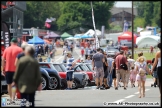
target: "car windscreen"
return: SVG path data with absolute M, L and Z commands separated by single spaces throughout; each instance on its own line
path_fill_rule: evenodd
M 90 69 L 88 69 L 88 67 L 84 65 L 80 65 L 83 70 L 86 71 L 90 71 Z
M 59 65 L 60 64 L 53 64 L 53 65 L 58 72 L 63 72 L 63 71 Z
M 86 64 L 88 68 L 92 71 L 92 65 L 90 64 Z
M 65 71 L 66 73 L 66 68 L 64 64 L 60 64 L 60 66 L 64 73 Z

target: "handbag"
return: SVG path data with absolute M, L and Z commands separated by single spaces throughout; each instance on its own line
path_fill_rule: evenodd
M 123 60 L 124 59 L 124 55 L 122 58 L 122 63 L 120 64 L 120 68 L 124 70 L 128 70 L 128 68 L 126 64 L 125 64 Z

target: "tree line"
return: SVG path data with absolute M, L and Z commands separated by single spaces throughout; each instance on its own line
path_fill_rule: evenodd
M 90 6 L 90 1 L 79 1 L 63 2 L 39 1 L 40 2 L 32 1 L 27 1 L 27 9 L 24 13 L 24 28 L 38 27 L 41 29 L 45 29 L 45 26 L 44 26 L 46 18 L 48 18 L 52 17 L 56 18 L 56 21 L 52 22 L 51 25 L 52 25 L 50 29 L 56 31 L 62 31 L 60 32 L 69 31 L 80 31 L 81 29 L 82 28 L 93 29 L 92 15 L 91 4 Z M 113 7 L 115 2 L 113 1 L 108 1 L 102 2 L 98 1 L 94 1 L 93 4 L 94 14 L 96 26 L 97 29 L 101 29 L 101 26 L 104 25 L 107 30 L 109 27 L 108 20 L 110 19 L 111 15 L 110 9 Z
M 161 1 L 150 1 L 146 2 L 134 2 L 134 5 L 137 9 L 138 15 L 134 20 L 134 24 L 135 28 L 138 27 L 143 27 L 145 28 L 147 26 L 153 26 L 162 28 L 161 27 Z

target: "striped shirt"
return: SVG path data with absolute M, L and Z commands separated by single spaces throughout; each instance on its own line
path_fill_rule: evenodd
M 72 57 L 67 59 L 67 64 L 66 68 L 67 72 L 75 71 L 74 70 L 74 68 L 71 68 L 74 61 L 74 58 Z M 70 68 L 72 69 L 69 69 Z

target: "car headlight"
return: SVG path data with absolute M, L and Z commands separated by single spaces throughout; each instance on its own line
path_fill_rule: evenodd
M 86 79 L 90 79 L 89 78 L 88 74 L 84 75 L 86 76 Z

